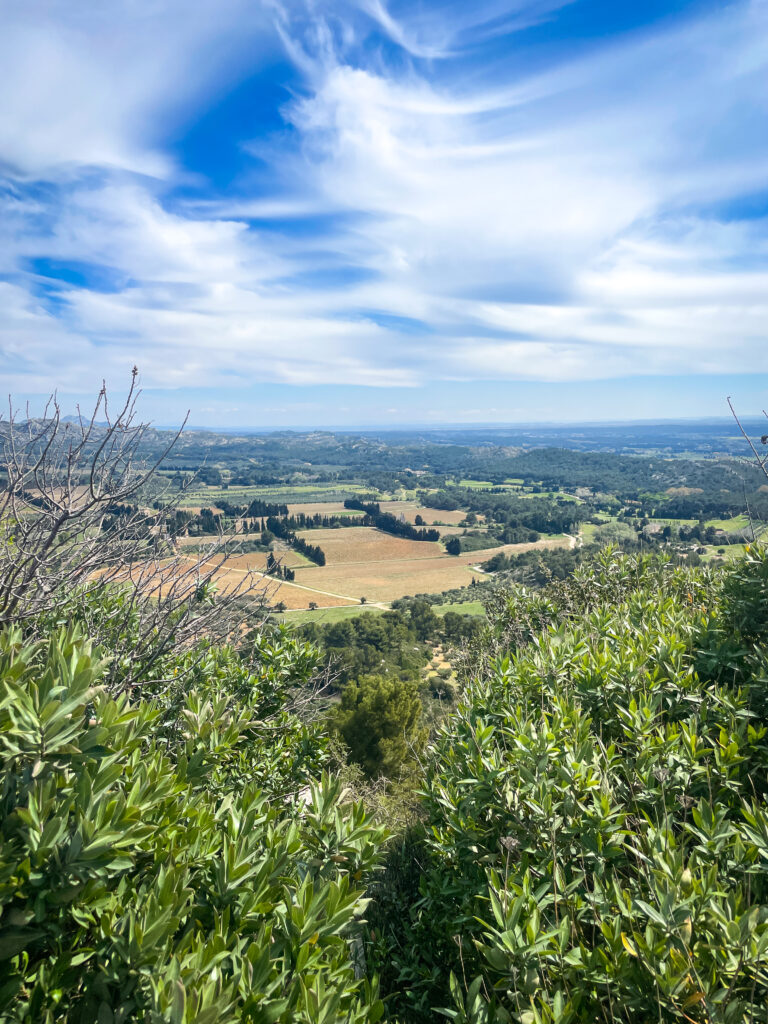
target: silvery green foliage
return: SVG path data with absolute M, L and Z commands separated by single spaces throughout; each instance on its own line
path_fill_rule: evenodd
M 322 765 L 323 747 L 313 732 L 279 708 L 292 661 L 301 676 L 307 652 L 278 638 L 270 651 L 264 639 L 250 672 L 229 651 L 212 649 L 207 660 L 198 658 L 186 690 L 132 703 L 127 695 L 114 698 L 101 686 L 105 662 L 76 628 L 56 630 L 49 639 L 27 643 L 16 626 L 0 631 L 0 1020 L 8 1022 L 163 1022 L 205 1024 L 233 1022 L 375 1022 L 384 1011 L 372 985 L 360 978 L 353 953 L 366 904 L 361 879 L 372 867 L 384 833 L 370 824 L 360 805 L 341 809 L 338 785 L 328 779 L 307 782 Z
M 740 1022 L 764 1020 L 768 1001 L 768 722 L 765 698 L 768 661 L 762 644 L 768 630 L 768 560 L 755 550 L 719 579 L 645 559 L 606 556 L 559 595 L 559 610 L 509 656 L 501 655 L 469 684 L 463 701 L 436 741 L 425 789 L 426 827 L 412 855 L 423 866 L 418 883 L 388 921 L 378 914 L 372 955 L 394 962 L 385 981 L 406 1021 L 429 1021 L 439 1006 L 446 1017 L 459 1022 L 514 1022 L 649 1021 Z

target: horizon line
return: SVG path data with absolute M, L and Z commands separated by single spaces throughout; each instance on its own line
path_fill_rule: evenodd
M 396 426 L 383 423 L 364 425 L 325 425 L 295 424 L 279 426 L 240 425 L 232 426 L 186 424 L 185 431 L 238 433 L 369 433 L 381 431 L 401 433 L 417 430 L 428 432 L 446 430 L 452 431 L 593 428 L 667 426 L 684 425 L 717 426 L 731 424 L 738 429 L 731 416 L 715 417 L 690 417 L 619 420 L 505 421 L 440 422 L 436 423 L 412 422 Z M 179 430 L 179 424 L 161 424 L 149 422 L 156 430 Z M 763 418 L 755 415 L 741 417 L 741 423 L 764 423 Z

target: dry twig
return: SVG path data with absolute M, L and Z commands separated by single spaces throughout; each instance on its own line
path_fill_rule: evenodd
M 755 463 L 768 480 L 768 452 L 765 456 L 761 456 L 752 440 L 746 432 L 733 406 L 730 396 L 726 400 L 737 425 L 740 431 L 747 442 L 754 456 Z M 768 444 L 768 434 L 763 434 L 760 439 L 762 445 Z M 763 414 L 768 420 L 768 413 L 763 409 Z
M 179 551 L 169 526 L 184 490 L 158 511 L 142 506 L 142 492 L 180 437 L 187 419 L 157 457 L 145 466 L 140 455 L 149 426 L 137 421 L 138 373 L 134 367 L 128 395 L 116 415 L 110 412 L 106 389 L 103 385 L 90 416 L 64 420 L 56 395 L 50 397 L 42 418 L 19 420 L 10 401 L 7 421 L 0 420 L 0 534 L 0 625 L 28 622 L 42 615 L 58 614 L 81 619 L 94 640 L 108 645 L 111 655 L 110 680 L 123 688 L 154 679 L 158 664 L 171 649 L 206 636 L 215 641 L 237 637 L 247 613 L 264 608 L 268 584 L 260 573 L 246 573 L 219 594 L 215 582 L 232 550 L 221 535 L 194 558 Z

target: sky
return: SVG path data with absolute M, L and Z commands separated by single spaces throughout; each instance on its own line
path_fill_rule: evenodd
M 140 370 L 143 415 L 164 426 L 185 415 L 199 426 L 356 426 L 712 417 L 727 414 L 726 394 L 749 416 L 768 406 L 768 0 L 324 0 L 3 0 L 0 19 L 0 393 L 35 410 L 54 388 L 66 409 L 89 402 L 104 378 L 115 395 L 125 390 L 134 364 Z

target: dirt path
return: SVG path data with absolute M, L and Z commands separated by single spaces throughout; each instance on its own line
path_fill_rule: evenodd
M 327 591 L 291 581 L 278 580 L 274 577 L 257 569 L 243 569 L 228 567 L 224 564 L 221 568 L 221 573 L 234 573 L 244 575 L 254 575 L 278 585 L 277 594 L 282 587 L 293 588 L 321 596 L 327 596 L 356 605 L 360 604 L 359 597 Z M 390 563 L 405 561 L 425 561 L 443 557 L 448 561 L 453 561 L 450 555 L 430 555 L 410 557 L 405 559 L 366 559 L 343 563 L 344 566 Z M 544 549 L 559 546 L 550 538 L 525 545 L 525 549 Z M 389 602 L 377 601 L 368 601 L 360 607 L 371 607 L 385 610 L 390 607 Z M 479 565 L 463 563 L 468 571 L 487 575 Z M 571 548 L 575 547 L 578 539 L 566 533 Z M 505 546 L 498 549 L 486 549 L 486 555 L 489 551 L 504 550 L 515 547 L 515 545 Z M 190 556 L 183 556 L 185 561 L 195 561 Z M 303 571 L 317 566 L 301 566 Z
M 274 583 L 278 584 L 278 590 L 283 587 L 293 588 L 324 596 L 328 596 L 360 605 L 360 598 L 326 591 L 289 581 L 279 580 L 268 574 L 255 569 L 249 570 L 223 566 L 221 570 L 222 574 L 227 573 L 235 573 L 243 575 L 253 575 Z M 384 610 L 389 608 L 388 603 L 367 601 L 365 606 L 360 607 L 374 607 Z M 184 559 L 191 562 L 191 559 Z

